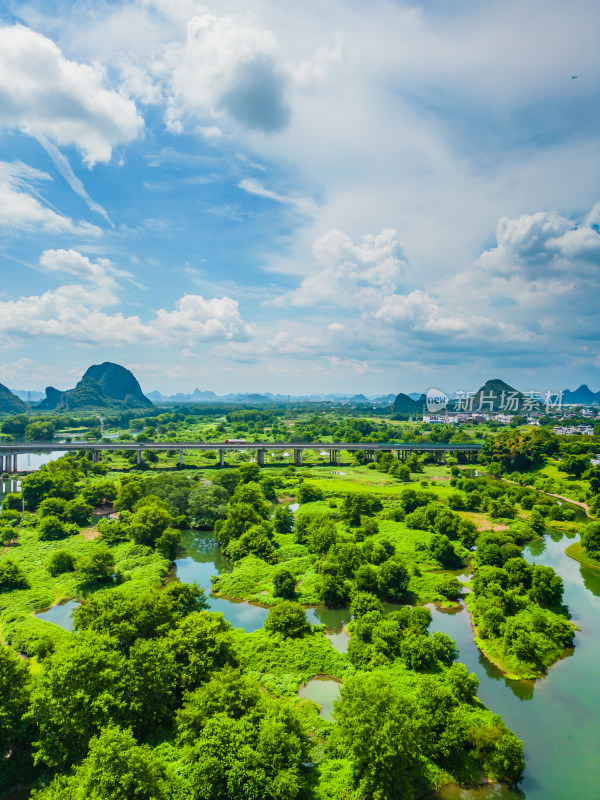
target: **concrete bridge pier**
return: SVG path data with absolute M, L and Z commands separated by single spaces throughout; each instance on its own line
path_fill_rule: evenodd
M 339 462 L 340 454 L 339 450 L 330 450 L 329 453 L 329 463 L 332 465 L 339 465 L 340 461 Z
M 137 463 L 138 465 L 141 464 L 142 460 L 142 453 L 141 449 L 138 449 L 137 452 Z
M 0 454 L 0 474 L 4 473 L 5 471 L 4 460 L 4 456 Z
M 219 467 L 224 467 L 225 465 L 225 450 L 221 449 L 219 449 Z
M 92 463 L 96 464 L 99 460 L 99 451 L 97 450 L 93 450 L 92 452 L 91 450 L 92 458 Z
M 297 466 L 302 466 L 303 460 L 303 453 L 302 449 L 294 449 L 294 464 Z
M 259 467 L 264 467 L 265 461 L 265 450 L 261 448 L 262 449 L 257 449 L 257 463 Z

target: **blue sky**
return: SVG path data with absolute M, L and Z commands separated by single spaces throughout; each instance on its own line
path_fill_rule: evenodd
M 70 387 L 90 363 L 112 360 L 132 368 L 146 391 L 268 391 L 286 393 L 361 392 L 367 394 L 420 390 L 436 384 L 448 390 L 475 389 L 487 378 L 500 377 L 524 389 L 559 389 L 585 382 L 600 389 L 600 351 L 597 310 L 600 291 L 600 51 L 596 42 L 600 11 L 593 0 L 474 3 L 333 2 L 197 2 L 189 0 L 143 0 L 127 3 L 91 1 L 72 3 L 0 2 L 0 381 L 14 388 Z

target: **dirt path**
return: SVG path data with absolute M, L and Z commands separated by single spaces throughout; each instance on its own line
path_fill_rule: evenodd
M 9 550 L 11 546 L 17 543 L 17 539 L 16 538 L 9 540 L 9 541 L 4 547 L 2 551 L 2 555 L 6 554 Z

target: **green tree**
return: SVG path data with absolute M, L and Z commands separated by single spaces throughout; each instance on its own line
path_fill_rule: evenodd
M 216 714 L 208 719 L 192 745 L 185 749 L 185 759 L 190 778 L 190 800 L 247 800 L 253 798 L 264 800 L 295 800 L 303 791 L 302 763 L 308 756 L 307 739 L 294 712 L 281 702 L 264 700 L 265 709 L 260 712 L 236 718 L 223 713 Z
M 23 497 L 21 493 L 17 492 L 10 492 L 4 496 L 4 500 L 2 504 L 2 508 L 6 510 L 11 510 L 22 511 Z
M 229 469 L 225 469 L 219 471 L 212 479 L 213 484 L 223 487 L 227 491 L 228 496 L 232 496 L 241 479 L 238 470 Z
M 146 745 L 138 745 L 130 730 L 110 725 L 90 741 L 89 754 L 77 772 L 78 797 L 82 800 L 164 800 L 171 796 L 163 765 L 152 750 Z
M 48 420 L 39 420 L 28 424 L 25 430 L 25 439 L 28 441 L 53 441 L 55 432 L 54 425 Z
M 215 536 L 221 547 L 226 548 L 231 541 L 240 538 L 248 529 L 254 525 L 261 525 L 264 519 L 256 510 L 252 505 L 245 503 L 236 503 L 229 506 L 229 510 L 225 520 L 217 520 L 215 524 Z
M 168 526 L 155 541 L 155 550 L 166 558 L 172 561 L 175 559 L 180 541 L 181 535 L 177 529 Z
M 175 657 L 178 673 L 178 680 L 181 687 L 187 690 L 193 689 L 209 679 L 212 672 L 227 665 L 237 666 L 237 658 L 234 651 L 230 625 L 225 621 L 222 614 L 210 612 L 190 613 L 180 621 L 175 629 L 170 631 L 167 637 L 167 641 Z
M 52 552 L 48 564 L 48 570 L 53 577 L 55 577 L 66 572 L 71 572 L 75 570 L 75 560 L 72 554 L 67 550 L 63 549 Z
M 166 800 L 171 796 L 163 765 L 153 750 L 146 745 L 139 745 L 130 730 L 116 725 L 108 725 L 100 734 L 91 739 L 88 755 L 71 777 L 58 775 L 46 790 L 32 794 L 33 800 Z
M 581 544 L 589 555 L 594 558 L 600 559 L 600 522 L 589 522 L 583 529 L 581 535 Z
M 38 526 L 39 539 L 42 541 L 51 540 L 58 540 L 64 538 L 68 535 L 68 529 L 58 516 L 46 516 L 41 519 Z
M 546 606 L 559 605 L 562 601 L 564 588 L 562 579 L 555 572 L 551 567 L 540 565 L 536 565 L 533 570 L 531 586 L 529 593 L 531 599 L 540 604 Z
M 264 624 L 264 628 L 270 633 L 275 633 L 280 634 L 285 637 L 296 637 L 308 632 L 310 628 L 307 622 L 305 610 L 299 603 L 287 600 L 285 600 L 271 608 Z
M 28 706 L 30 687 L 30 674 L 27 666 L 11 648 L 3 645 L 0 649 L 0 757 L 3 763 L 14 748 L 20 748 L 28 744 L 27 739 L 27 727 L 23 719 Z M 3 771 L 0 764 L 0 778 Z
M 32 692 L 29 716 L 35 723 L 38 731 L 36 760 L 49 765 L 67 766 L 84 758 L 87 752 L 90 739 L 112 723 L 120 723 L 126 719 L 129 700 L 126 683 L 126 661 L 124 656 L 115 649 L 113 642 L 108 636 L 91 631 L 71 637 L 46 660 Z
M 136 543 L 154 547 L 156 542 L 173 522 L 170 512 L 163 507 L 157 502 L 152 501 L 138 508 L 132 515 L 129 523 L 132 536 Z
M 326 552 L 334 545 L 337 540 L 337 529 L 334 521 L 330 517 L 320 516 L 315 518 L 309 525 L 307 532 L 307 546 L 311 552 L 321 554 Z
M 92 506 L 85 502 L 84 498 L 78 497 L 67 502 L 65 509 L 65 517 L 67 521 L 82 527 L 90 524 L 92 520 L 93 508 Z
M 405 596 L 409 582 L 409 574 L 404 564 L 400 561 L 396 559 L 389 559 L 382 564 L 379 570 L 378 577 L 378 587 L 382 595 L 391 599 L 401 601 Z
M 273 577 L 273 596 L 289 600 L 294 600 L 296 597 L 296 579 L 289 570 L 282 568 L 275 573 Z
M 324 499 L 323 491 L 313 484 L 303 482 L 298 488 L 296 495 L 297 500 L 299 504 L 304 504 L 319 501 Z
M 110 636 L 119 650 L 126 653 L 137 639 L 151 639 L 164 636 L 174 627 L 176 619 L 176 607 L 173 592 L 161 591 L 149 588 L 141 593 L 132 594 L 123 588 L 97 592 L 88 597 L 85 602 L 78 607 L 74 615 L 74 623 L 76 630 L 89 631 Z
M 271 561 L 273 552 L 272 533 L 269 525 L 264 522 L 260 522 L 262 523 L 253 525 L 243 532 L 239 538 L 231 541 L 227 547 L 227 553 L 233 560 L 238 560 L 250 554 L 267 561 Z
M 11 591 L 14 589 L 24 589 L 29 588 L 29 582 L 23 570 L 14 562 L 7 558 L 0 561 L 0 592 Z
M 357 568 L 354 578 L 356 587 L 359 592 L 365 592 L 373 594 L 376 594 L 378 590 L 378 578 L 377 571 L 371 564 L 364 564 Z
M 115 559 L 113 554 L 107 546 L 101 543 L 97 543 L 78 560 L 77 565 L 76 577 L 80 584 L 91 584 L 107 582 L 112 580 L 115 575 Z
M 290 508 L 289 504 L 283 504 L 277 506 L 274 513 L 273 522 L 275 531 L 280 534 L 288 534 L 293 531 L 294 523 L 294 515 Z
M 383 617 L 383 607 L 380 601 L 374 594 L 364 591 L 360 591 L 353 596 L 350 608 L 350 612 L 355 619 L 362 617 L 366 614 L 374 614 L 379 617 Z
M 230 501 L 230 506 L 238 504 L 246 504 L 252 506 L 254 509 L 263 519 L 268 520 L 270 516 L 270 508 L 259 485 L 255 483 L 241 484 L 237 486 Z
M 245 464 L 241 464 L 238 469 L 240 480 L 241 483 L 245 484 L 260 481 L 260 468 L 258 464 L 254 462 Z
M 131 511 L 136 503 L 141 499 L 143 493 L 141 485 L 137 477 L 132 476 L 128 476 L 123 478 L 117 488 L 116 498 L 114 504 L 115 511 Z
M 204 529 L 212 529 L 216 521 L 225 518 L 227 514 L 227 504 L 229 496 L 226 488 L 214 483 L 206 485 L 197 484 L 190 493 L 187 511 L 193 527 Z
M 579 479 L 588 468 L 590 464 L 589 456 L 583 455 L 567 455 L 560 463 L 559 469 L 567 474 Z
M 58 497 L 47 497 L 41 501 L 37 510 L 39 516 L 43 518 L 45 517 L 54 516 L 64 520 L 67 503 L 65 499 Z
M 360 525 L 362 516 L 372 516 L 382 508 L 381 501 L 374 497 L 366 493 L 354 492 L 356 493 L 348 493 L 344 499 L 341 510 L 341 517 L 345 520 L 352 526 L 356 526 Z
M 424 727 L 414 701 L 394 683 L 387 674 L 379 673 L 360 673 L 346 680 L 340 690 L 340 697 L 334 707 L 334 715 L 339 727 L 339 735 L 343 750 L 351 761 L 354 778 L 360 795 L 383 800 L 396 800 L 400 797 L 412 797 L 418 785 L 424 762 L 421 752 L 424 734 Z

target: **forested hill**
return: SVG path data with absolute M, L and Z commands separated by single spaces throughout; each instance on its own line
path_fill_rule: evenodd
M 19 398 L 10 391 L 7 387 L 0 383 L 0 413 L 18 413 L 24 411 L 26 408 L 26 404 Z
M 41 410 L 54 410 L 60 408 L 76 409 L 83 408 L 123 407 L 134 408 L 152 407 L 153 403 L 143 394 L 140 385 L 131 371 L 119 365 L 109 362 L 105 362 L 101 364 L 90 366 L 74 389 L 62 392 L 52 387 L 46 388 L 46 398 L 36 407 Z

